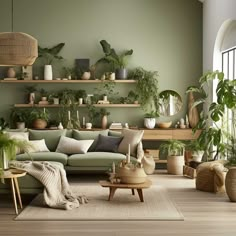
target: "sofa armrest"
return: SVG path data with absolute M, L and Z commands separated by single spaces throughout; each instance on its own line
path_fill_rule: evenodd
M 137 162 L 141 163 L 142 160 L 144 156 L 144 153 L 142 141 L 141 140 L 138 144 L 137 149 Z

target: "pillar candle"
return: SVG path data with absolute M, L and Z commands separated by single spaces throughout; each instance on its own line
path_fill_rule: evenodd
M 127 161 L 127 163 L 130 163 L 130 145 L 129 143 L 128 148 Z
M 79 119 L 79 111 L 77 109 L 77 119 Z
M 112 173 L 115 174 L 115 163 L 113 161 L 112 166 Z
M 43 112 L 45 113 L 45 108 L 43 108 Z
M 85 118 L 84 116 L 82 121 L 83 127 L 85 127 Z
M 68 120 L 72 119 L 71 118 L 70 115 L 70 111 L 68 111 Z

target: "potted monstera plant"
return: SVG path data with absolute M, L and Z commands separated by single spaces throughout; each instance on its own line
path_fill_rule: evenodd
M 127 50 L 120 54 L 117 54 L 116 50 L 113 48 L 111 48 L 111 45 L 105 40 L 101 40 L 100 43 L 104 52 L 105 56 L 99 60 L 98 60 L 96 64 L 100 62 L 107 62 L 112 65 L 112 67 L 111 69 L 113 73 L 115 70 L 116 78 L 119 79 L 126 79 L 128 75 L 128 72 L 126 67 L 127 65 L 127 57 L 133 54 L 133 50 Z

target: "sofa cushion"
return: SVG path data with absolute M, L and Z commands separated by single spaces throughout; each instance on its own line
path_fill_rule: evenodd
M 28 141 L 30 145 L 30 146 L 26 148 L 26 152 L 30 153 L 41 152 L 49 152 L 49 151 L 45 143 L 45 140 L 43 139 L 41 140 L 32 140 Z
M 122 133 L 123 138 L 118 148 L 118 152 L 125 154 L 128 153 L 128 147 L 130 143 L 130 155 L 135 156 L 137 155 L 137 146 L 138 144 L 142 139 L 144 131 L 142 130 L 138 130 L 124 129 L 123 128 Z
M 122 133 L 118 131 L 109 130 L 108 135 L 111 136 L 118 137 L 122 137 Z
M 64 165 L 68 164 L 67 163 L 68 156 L 66 154 L 54 152 L 38 152 L 36 153 L 32 153 L 28 154 L 26 153 L 17 155 L 16 158 L 16 160 L 21 161 L 29 160 L 38 161 L 50 161 L 59 162 L 63 164 Z
M 94 140 L 93 144 L 90 147 L 88 151 L 91 152 L 93 152 L 94 151 L 97 144 L 97 142 L 99 134 L 101 134 L 105 136 L 108 136 L 108 130 L 94 131 L 83 131 L 73 130 L 73 138 L 79 140 Z
M 106 136 L 104 136 L 100 134 L 99 135 L 96 148 L 95 149 L 96 152 L 117 152 L 118 148 L 119 145 L 122 139 L 122 137 Z
M 68 157 L 68 164 L 69 166 L 88 167 L 101 167 L 105 166 L 108 167 L 112 167 L 112 163 L 114 162 L 117 164 L 121 161 L 126 159 L 126 156 L 122 154 L 118 153 L 100 152 L 89 152 L 85 154 L 75 154 Z M 136 158 L 132 157 L 131 156 L 131 161 L 134 162 L 136 162 Z
M 57 147 L 56 152 L 68 154 L 82 154 L 87 153 L 87 152 L 89 148 L 93 142 L 93 140 L 77 140 L 75 139 L 62 136 L 60 139 L 59 143 Z
M 33 130 L 29 129 L 29 140 L 38 140 L 45 139 L 45 142 L 49 150 L 54 152 L 56 149 L 59 142 L 61 136 L 65 136 L 67 131 L 65 130 L 67 129 L 61 130 Z

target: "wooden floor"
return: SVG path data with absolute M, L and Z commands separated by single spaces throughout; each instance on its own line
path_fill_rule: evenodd
M 98 221 L 39 221 L 23 222 L 25 221 L 14 221 L 14 211 L 11 198 L 7 195 L 0 195 L 0 235 L 5 236 L 14 235 L 25 236 L 29 235 L 34 236 L 41 236 L 45 235 L 58 236 L 72 236 L 77 235 L 88 236 L 92 235 L 115 236 L 143 236 L 147 235 L 180 236 L 221 236 L 236 236 L 236 203 L 229 202 L 227 196 L 223 194 L 215 194 L 196 191 L 194 185 L 194 180 L 178 176 L 167 175 L 163 173 L 158 173 L 150 177 L 155 184 L 161 184 L 167 188 L 171 197 L 175 202 L 177 206 L 185 217 L 185 221 L 144 221 L 140 222 L 130 221 L 123 222 L 119 221 L 102 222 Z M 85 176 L 78 176 L 74 177 L 70 177 L 70 182 L 73 184 L 77 183 L 82 185 L 85 184 L 95 185 L 101 177 L 95 176 L 91 177 Z M 23 195 L 23 203 L 26 205 L 32 197 Z

